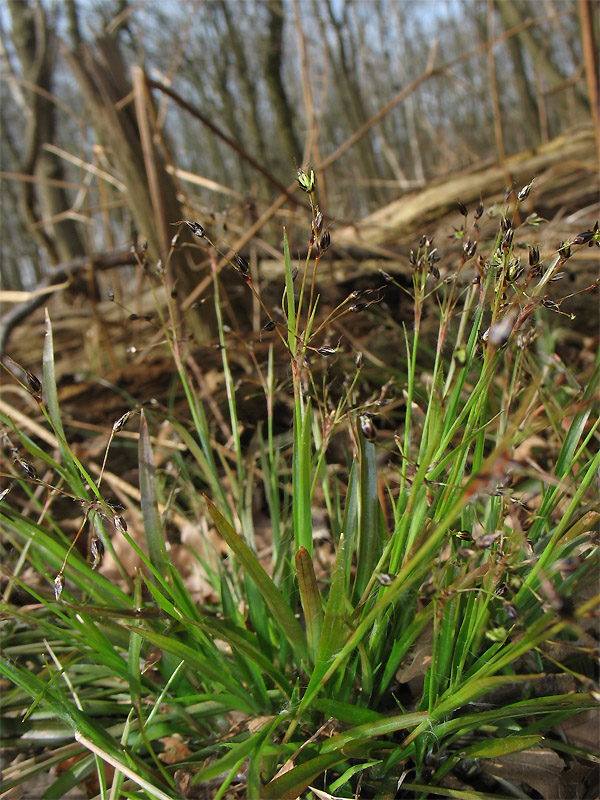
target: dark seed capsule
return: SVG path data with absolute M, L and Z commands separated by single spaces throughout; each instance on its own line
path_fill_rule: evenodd
M 318 348 L 317 351 L 320 355 L 325 356 L 333 355 L 337 352 L 336 348 L 335 348 L 328 346 L 325 346 Z
M 459 200 L 457 200 L 457 206 L 459 211 L 463 216 L 467 217 L 468 215 L 468 210 L 465 204 L 463 203 Z
M 529 246 L 529 263 L 531 267 L 536 266 L 539 262 L 540 255 L 538 246 Z
M 361 303 L 356 303 L 352 305 L 348 308 L 349 311 L 353 313 L 359 313 L 368 307 L 369 303 L 363 302 L 359 302 Z
M 292 281 L 293 283 L 296 279 L 298 274 L 298 269 L 297 267 L 293 269 L 291 275 Z
M 128 420 L 132 412 L 128 411 L 114 423 L 113 428 L 113 432 L 117 433 L 122 429 Z
M 570 257 L 571 253 L 571 248 L 569 242 L 565 242 L 560 245 L 558 252 L 562 259 L 566 260 Z
M 244 258 L 238 254 L 236 254 L 235 259 L 235 263 L 242 275 L 246 276 L 249 274 L 250 268 L 248 261 Z
M 202 239 L 205 235 L 205 229 L 198 223 L 189 220 L 185 220 L 186 224 L 190 227 L 194 235 Z
M 359 417 L 359 424 L 362 432 L 365 437 L 368 441 L 375 441 L 376 437 L 376 431 L 369 414 L 360 414 Z
M 133 313 L 129 315 L 128 319 L 131 321 L 135 321 L 139 319 L 139 317 L 137 314 Z
M 584 244 L 590 241 L 594 236 L 594 231 L 590 230 L 586 230 L 578 234 L 573 240 L 573 244 L 577 245 Z
M 530 183 L 522 188 L 518 193 L 517 196 L 518 200 L 521 201 L 525 200 L 529 195 L 532 187 L 532 183 Z
M 27 475 L 29 477 L 34 480 L 38 480 L 38 474 L 35 468 L 30 463 L 20 459 L 20 464 L 23 469 Z
M 127 532 L 127 524 L 124 518 L 119 515 L 115 515 L 113 521 L 115 528 L 118 532 L 123 533 Z
M 28 385 L 30 389 L 33 393 L 37 395 L 41 394 L 42 389 L 42 385 L 38 378 L 30 372 L 26 372 L 26 377 Z
M 104 545 L 100 539 L 96 537 L 92 537 L 90 544 L 90 553 L 92 560 L 92 569 L 96 569 L 99 565 L 104 554 L 105 549 Z
M 543 305 L 547 308 L 554 311 L 558 311 L 559 310 L 559 306 L 558 305 L 555 301 L 548 297 L 544 297 L 542 301 L 542 305 Z
M 480 202 L 476 209 L 474 213 L 474 217 L 476 221 L 477 220 L 480 219 L 483 214 L 484 210 L 484 204 Z
M 177 299 L 178 295 L 178 293 L 176 289 L 173 289 L 170 294 L 171 298 L 173 299 Z
M 329 248 L 331 244 L 331 239 L 330 234 L 327 230 L 322 236 L 319 243 L 320 250 L 323 252 Z
M 363 356 L 362 352 L 357 352 L 355 363 L 357 370 L 361 369 L 361 368 L 363 364 Z
M 511 247 L 513 240 L 514 234 L 514 230 L 510 227 L 504 234 L 502 241 L 502 245 L 503 249 L 507 250 Z
M 323 227 L 323 215 L 319 210 L 315 216 L 314 223 L 314 228 L 316 235 L 320 235 Z
M 14 485 L 14 482 L 12 482 L 1 492 L 0 493 L 0 502 L 2 502 L 12 489 Z
M 58 574 L 54 580 L 54 589 L 55 597 L 57 601 L 59 600 L 63 590 L 64 586 L 64 578 L 62 574 Z
M 263 330 L 267 331 L 271 331 L 275 329 L 276 325 L 276 323 L 274 320 L 270 320 L 263 326 Z

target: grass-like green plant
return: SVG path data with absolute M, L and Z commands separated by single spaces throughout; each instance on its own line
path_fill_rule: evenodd
M 597 570 L 598 395 L 600 359 L 577 375 L 555 357 L 555 339 L 544 315 L 561 310 L 544 292 L 574 247 L 600 242 L 597 228 L 564 245 L 545 263 L 531 246 L 528 271 L 522 271 L 515 250 L 515 211 L 530 189 L 526 187 L 504 211 L 487 259 L 477 255 L 477 209 L 470 229 L 466 208 L 461 229 L 462 257 L 457 269 L 442 279 L 437 250 L 425 236 L 410 257 L 414 322 L 410 331 L 389 320 L 386 336 L 406 353 L 383 370 L 326 339 L 339 317 L 376 306 L 384 289 L 355 291 L 331 312 L 320 309 L 316 273 L 331 240 L 316 200 L 315 173 L 297 174 L 313 213 L 306 261 L 298 275 L 284 236 L 285 278 L 280 317 L 263 301 L 241 255 L 231 263 L 259 301 L 274 339 L 265 367 L 254 360 L 264 396 L 266 418 L 249 446 L 242 437 L 230 344 L 222 317 L 214 247 L 199 224 L 184 220 L 212 253 L 214 292 L 227 403 L 224 444 L 187 362 L 185 341 L 171 306 L 159 318 L 189 409 L 189 421 L 163 410 L 135 407 L 111 425 L 103 466 L 94 476 L 71 447 L 58 400 L 50 319 L 44 347 L 43 382 L 14 366 L 17 378 L 41 413 L 43 423 L 30 423 L 18 412 L 1 414 L 8 455 L 0 512 L 4 579 L 2 607 L 3 744 L 30 755 L 4 772 L 5 791 L 73 758 L 43 796 L 56 798 L 94 772 L 100 797 L 177 798 L 202 784 L 218 799 L 233 789 L 248 798 L 490 796 L 476 782 L 488 759 L 542 747 L 589 764 L 596 756 L 551 734 L 556 724 L 599 703 L 584 627 L 597 602 L 589 590 Z M 227 559 L 194 554 L 218 601 L 199 608 L 170 558 L 166 530 L 171 517 L 198 519 L 215 530 L 227 546 Z M 139 502 L 145 545 L 132 535 L 122 510 L 106 501 L 102 479 L 112 448 L 139 411 Z M 115 585 L 97 570 L 114 537 L 124 537 L 144 568 Z M 266 499 L 272 533 L 270 564 L 258 555 L 252 502 L 257 491 Z M 316 509 L 326 512 L 334 554 L 327 575 L 318 566 L 313 524 Z M 170 453 L 171 470 L 156 467 L 154 431 L 166 420 L 181 447 Z M 76 538 L 89 537 L 87 559 L 60 527 L 65 502 L 82 508 Z M 542 680 L 550 671 L 571 675 L 577 690 L 545 694 Z M 329 380 L 310 364 L 333 358 L 349 374 L 343 382 Z M 291 397 L 288 435 L 274 426 L 274 405 Z M 390 380 L 405 398 L 399 409 L 385 406 Z M 402 678 L 412 657 L 419 660 L 409 692 Z M 348 455 L 344 465 L 329 455 L 334 438 Z M 449 774 L 461 777 L 465 790 L 446 787 Z M 165 742 L 179 742 L 173 759 L 164 758 Z M 17 592 L 29 597 L 27 608 L 12 601 Z M 527 443 L 544 445 L 536 461 Z M 169 264 L 153 278 L 166 283 Z M 431 340 L 431 318 L 437 319 L 437 340 Z M 517 788 L 504 784 L 511 796 L 526 796 Z

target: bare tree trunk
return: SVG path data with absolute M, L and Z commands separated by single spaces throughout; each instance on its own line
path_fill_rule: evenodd
M 520 108 L 524 119 L 524 139 L 520 144 L 519 149 L 524 149 L 528 146 L 538 146 L 541 140 L 541 127 L 539 110 L 536 98 L 527 78 L 525 61 L 523 55 L 523 51 L 516 37 L 510 37 L 506 43 L 513 67 L 512 74 L 512 80 L 519 97 Z M 494 6 L 500 17 L 505 28 L 509 28 L 508 18 L 503 7 L 503 0 L 494 0 Z
M 563 82 L 565 77 L 559 72 L 550 59 L 546 51 L 539 45 L 530 29 L 525 28 L 516 35 L 522 47 L 527 50 L 550 88 Z M 497 4 L 504 28 L 508 29 L 523 23 L 524 17 L 514 0 L 501 0 Z M 575 89 L 575 96 L 577 108 L 585 117 L 589 117 L 589 110 L 586 106 L 586 101 L 581 88 L 577 85 Z
M 249 103 L 249 114 L 247 118 L 248 126 L 258 157 L 263 164 L 268 164 L 267 150 L 264 135 L 258 114 L 258 107 L 255 82 L 251 79 L 251 75 L 244 51 L 244 47 L 237 28 L 232 19 L 227 2 L 223 1 L 221 6 L 231 44 L 231 49 L 236 67 L 238 78 L 243 89 L 243 95 Z
M 38 243 L 47 250 L 50 260 L 54 263 L 66 262 L 84 254 L 84 245 L 77 222 L 67 218 L 40 228 L 38 224 L 43 217 L 50 220 L 69 209 L 70 203 L 65 189 L 56 183 L 65 179 L 62 161 L 43 147 L 45 143 L 53 143 L 55 135 L 55 107 L 49 96 L 52 90 L 52 78 L 55 42 L 53 32 L 48 28 L 46 15 L 40 2 L 32 6 L 22 0 L 9 0 L 9 8 L 11 13 L 13 42 L 21 64 L 24 78 L 32 87 L 26 94 L 30 115 L 25 138 L 21 170 L 25 174 L 40 177 L 40 184 L 24 182 L 22 201 L 23 212 Z
M 283 51 L 283 28 L 284 14 L 281 0 L 271 0 L 268 5 L 269 16 L 267 49 L 265 61 L 265 79 L 268 87 L 270 99 L 276 115 L 277 132 L 285 158 L 291 166 L 295 161 L 299 166 L 302 158 L 302 149 L 299 143 L 294 126 L 293 113 L 282 79 Z
M 150 103 L 140 69 L 136 74 L 135 105 L 120 103 L 132 92 L 115 40 L 100 36 L 96 41 L 97 56 L 88 44 L 64 54 L 71 70 L 80 87 L 100 138 L 108 148 L 121 178 L 127 188 L 129 206 L 139 233 L 147 241 L 150 258 L 155 262 L 160 260 L 172 270 L 172 284 L 176 283 L 179 296 L 184 297 L 191 292 L 197 283 L 184 253 L 178 250 L 169 257 L 170 241 L 176 230 L 169 225 L 182 218 L 183 214 L 174 185 L 155 146 L 151 132 L 151 121 L 147 116 L 147 107 Z M 202 340 L 210 337 L 215 332 L 214 321 L 209 313 L 199 316 L 192 312 L 186 315 L 186 319 L 197 339 Z

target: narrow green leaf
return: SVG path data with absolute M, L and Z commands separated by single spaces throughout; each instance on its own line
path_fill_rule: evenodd
M 301 704 L 301 710 L 309 702 L 330 665 L 330 658 L 341 648 L 344 637 L 345 585 L 345 539 L 342 533 L 338 546 L 329 595 L 326 608 L 320 640 L 316 664 Z
M 306 633 L 309 653 L 311 664 L 315 664 L 323 620 L 323 616 L 321 596 L 318 588 L 312 560 L 308 552 L 304 547 L 300 547 L 296 553 L 295 562 L 299 585 L 301 599 L 304 612 Z
M 169 561 L 166 549 L 158 508 L 158 504 L 156 492 L 156 474 L 154 458 L 145 414 L 142 409 L 140 417 L 140 429 L 138 455 L 139 461 L 139 477 L 142 515 L 146 540 L 151 563 L 163 575 L 167 575 Z
M 373 573 L 380 556 L 383 544 L 379 528 L 379 506 L 377 476 L 377 467 L 375 459 L 375 448 L 373 443 L 367 440 L 360 433 L 360 514 L 356 577 L 354 586 L 353 597 L 355 605 L 359 601 Z
M 299 660 L 307 660 L 308 652 L 305 634 L 289 606 L 284 602 L 281 594 L 252 551 L 218 510 L 211 500 L 205 496 L 209 512 L 219 532 L 223 537 L 257 587 L 272 615 L 281 628 Z
M 335 752 L 320 755 L 303 763 L 273 780 L 263 788 L 262 799 L 267 800 L 295 800 L 307 787 L 317 777 L 326 770 L 331 768 L 342 761 L 346 760 L 347 756 L 341 752 Z
M 544 737 L 540 734 L 533 735 L 516 735 L 503 738 L 492 739 L 477 743 L 468 747 L 459 754 L 465 758 L 495 758 L 504 756 L 508 754 L 532 748 L 540 742 Z

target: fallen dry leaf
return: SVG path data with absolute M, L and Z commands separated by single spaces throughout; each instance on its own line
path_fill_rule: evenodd
M 192 752 L 188 746 L 183 742 L 180 736 L 177 734 L 171 737 L 165 737 L 158 740 L 164 745 L 164 752 L 159 754 L 158 756 L 160 760 L 167 764 L 173 764 L 186 758 L 192 754 Z

